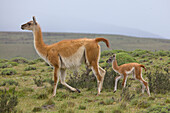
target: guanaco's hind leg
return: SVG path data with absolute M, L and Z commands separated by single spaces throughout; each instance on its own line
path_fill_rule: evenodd
M 137 79 L 141 82 L 142 86 L 142 93 L 144 93 L 145 88 L 146 88 L 148 96 L 150 96 L 150 92 L 148 84 L 143 78 L 142 75 L 142 68 L 141 68 L 137 71 L 139 72 L 134 73 L 136 74 L 136 79 Z
M 99 95 L 102 88 L 105 72 L 102 68 L 98 66 L 98 62 L 100 57 L 100 46 L 98 44 L 94 45 L 94 43 L 90 43 L 92 44 L 88 44 L 88 46 L 86 46 L 86 52 L 85 50 L 86 54 L 86 59 L 89 64 L 90 65 L 93 72 L 97 79 L 98 87 L 98 95 Z
M 64 69 L 60 69 L 61 75 L 60 76 L 61 80 L 61 84 L 65 86 L 70 89 L 70 90 L 79 92 L 80 94 L 80 90 L 72 87 L 65 82 L 66 72 L 66 70 Z
M 54 85 L 53 96 L 57 95 L 56 94 L 56 91 L 59 79 L 59 75 L 60 71 L 59 68 L 55 67 L 54 68 Z
M 97 79 L 98 87 L 98 94 L 96 95 L 99 95 L 102 87 L 102 85 L 103 81 L 102 83 L 103 79 L 102 81 L 103 78 L 100 73 L 99 71 L 99 67 L 98 67 L 97 63 L 93 62 L 92 65 L 92 70 Z
M 106 71 L 102 68 L 99 66 L 99 70 L 100 74 L 102 77 L 101 83 L 102 85 L 100 90 L 102 90 L 104 78 L 105 78 Z

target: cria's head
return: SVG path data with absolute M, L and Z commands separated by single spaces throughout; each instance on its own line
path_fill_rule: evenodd
M 21 29 L 24 30 L 33 30 L 33 28 L 37 26 L 37 22 L 36 21 L 35 16 L 33 16 L 33 20 L 26 23 L 22 25 L 21 24 Z
M 115 60 L 116 56 L 116 54 L 114 54 L 105 62 L 110 63 L 114 60 Z

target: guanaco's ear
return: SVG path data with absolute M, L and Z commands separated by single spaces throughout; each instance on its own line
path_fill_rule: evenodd
M 34 15 L 33 18 L 33 22 L 36 26 L 37 24 L 35 17 Z

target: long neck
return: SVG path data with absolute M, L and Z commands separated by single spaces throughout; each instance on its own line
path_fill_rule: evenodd
M 43 55 L 46 55 L 47 53 L 47 45 L 44 43 L 42 35 L 41 29 L 39 25 L 37 25 L 36 28 L 33 29 L 34 39 L 34 45 L 37 52 Z
M 117 59 L 113 60 L 112 65 L 113 69 L 117 71 L 119 70 L 119 66 L 117 64 L 117 60 L 115 60 Z

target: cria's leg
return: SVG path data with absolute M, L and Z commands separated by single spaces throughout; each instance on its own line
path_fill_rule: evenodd
M 103 82 L 102 81 L 103 78 L 99 72 L 99 68 L 97 64 L 98 63 L 93 62 L 92 65 L 92 70 L 97 79 L 98 87 L 98 94 L 96 95 L 99 95 L 102 87 Z
M 59 71 L 60 73 L 59 68 L 55 67 L 54 70 L 54 85 L 53 96 L 57 95 L 56 94 L 56 91 L 59 79 Z
M 115 78 L 115 82 L 114 93 L 116 92 L 117 88 L 117 84 L 118 80 L 122 78 L 122 76 L 119 76 Z
M 60 69 L 61 75 L 60 74 L 61 80 L 61 84 L 69 88 L 70 90 L 79 92 L 80 94 L 80 90 L 72 87 L 65 82 L 66 70 L 64 69 Z
M 125 88 L 127 80 L 127 77 L 129 76 L 125 75 L 124 76 L 122 84 L 123 88 Z
M 150 92 L 148 84 L 143 78 L 142 75 L 142 69 L 140 69 L 139 72 L 138 74 L 137 72 L 138 76 L 136 76 L 138 80 L 142 83 L 143 87 L 142 88 L 142 93 L 144 93 L 145 88 L 146 88 L 148 95 L 149 96 L 150 96 Z

